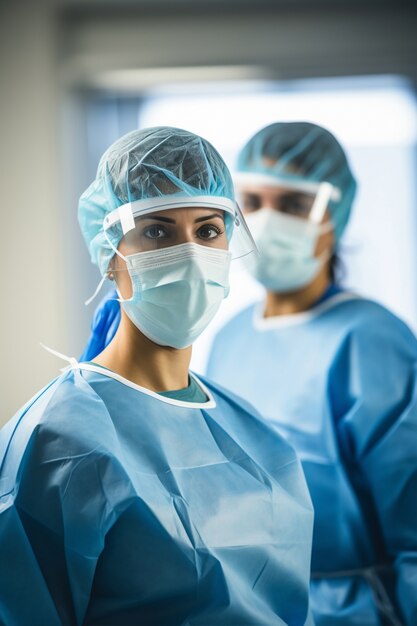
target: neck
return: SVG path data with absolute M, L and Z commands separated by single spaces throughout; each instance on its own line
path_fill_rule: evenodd
M 184 388 L 188 386 L 188 374 L 191 355 L 191 346 L 184 349 L 177 349 L 158 345 L 146 338 L 134 325 L 122 310 L 122 315 L 119 327 L 114 338 L 101 354 L 93 360 L 97 363 L 113 371 L 127 379 L 149 390 L 158 392 L 175 390 Z
M 309 309 L 316 303 L 329 287 L 331 283 L 327 264 L 321 270 L 314 280 L 306 286 L 296 291 L 284 293 L 279 293 L 268 291 L 266 297 L 264 317 L 271 317 L 283 315 L 288 315 L 305 311 Z

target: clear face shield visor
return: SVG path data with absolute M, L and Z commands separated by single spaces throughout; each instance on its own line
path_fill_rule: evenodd
M 140 253 L 152 252 L 185 244 L 195 244 L 205 247 L 209 253 L 210 249 L 228 251 L 232 260 L 243 259 L 257 254 L 256 246 L 237 203 L 227 198 L 212 196 L 181 197 L 177 196 L 166 196 L 162 197 L 140 200 L 122 205 L 107 215 L 103 224 L 104 232 L 109 245 L 116 252 L 108 271 L 126 270 L 126 264 L 119 261 Z
M 292 181 L 265 174 L 249 173 L 237 173 L 234 178 L 237 190 L 239 204 L 246 216 L 253 214 L 260 209 L 266 208 L 271 209 L 284 216 L 319 226 L 324 224 L 327 218 L 327 210 L 330 202 L 336 202 L 340 200 L 341 194 L 340 190 L 328 182 L 298 181 Z

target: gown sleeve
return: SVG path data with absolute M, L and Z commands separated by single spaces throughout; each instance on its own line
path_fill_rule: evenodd
M 364 488 L 363 508 L 371 537 L 375 542 L 377 552 L 382 552 L 391 563 L 394 571 L 394 602 L 405 623 L 410 626 L 417 624 L 417 379 L 417 341 L 407 327 L 385 309 L 371 317 L 349 334 L 339 350 L 333 366 L 331 389 L 333 413 L 339 417 L 337 425 L 341 446 L 352 481 Z
M 77 626 L 82 623 L 88 606 L 97 562 L 103 549 L 106 532 L 112 523 L 114 499 L 123 493 L 116 465 L 108 452 L 97 441 L 88 422 L 95 416 L 95 428 L 99 428 L 100 407 L 94 406 L 95 415 L 90 413 L 93 408 L 88 400 L 79 405 L 77 397 L 68 397 L 65 404 L 52 398 L 40 398 L 24 415 L 19 415 L 2 430 L 0 441 L 0 624 L 10 626 Z M 48 421 L 47 414 L 60 413 L 59 423 Z M 84 419 L 87 424 L 82 433 L 80 423 Z M 109 496 L 109 483 L 113 489 Z
M 95 311 L 91 327 L 91 331 L 87 343 L 81 356 L 79 361 L 89 361 L 94 359 L 110 342 L 113 338 L 118 328 L 120 321 L 120 302 L 117 300 L 118 296 L 116 291 L 112 289 L 99 304 Z

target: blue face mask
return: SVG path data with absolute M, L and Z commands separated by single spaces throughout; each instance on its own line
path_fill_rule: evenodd
M 297 290 L 309 284 L 316 276 L 330 256 L 331 252 L 327 250 L 319 257 L 314 257 L 317 241 L 320 235 L 332 229 L 331 223 L 320 225 L 296 217 L 285 215 L 269 208 L 263 208 L 246 216 L 246 220 L 259 250 L 260 256 L 254 260 L 248 268 L 255 278 L 269 290 L 283 293 Z
M 229 294 L 229 276 L 231 256 L 230 251 L 203 246 L 193 243 L 186 243 L 152 251 L 142 252 L 126 256 L 125 260 L 132 283 L 133 293 L 131 298 L 126 300 L 121 298 L 123 308 L 130 320 L 144 335 L 157 344 L 181 349 L 191 345 L 199 335 L 203 332 L 218 310 L 222 301 Z

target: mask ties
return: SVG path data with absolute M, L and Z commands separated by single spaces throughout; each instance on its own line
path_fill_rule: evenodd
M 70 369 L 72 368 L 76 368 L 78 367 L 78 363 L 77 359 L 74 358 L 76 357 L 70 357 L 63 354 L 45 345 L 41 342 L 40 343 L 41 347 L 53 355 L 69 363 Z M 60 370 L 61 371 L 66 371 L 69 367 L 65 367 Z
M 85 306 L 88 306 L 97 296 L 101 290 L 104 283 L 107 277 L 106 273 L 101 279 L 99 283 L 92 296 L 89 298 L 84 302 Z

